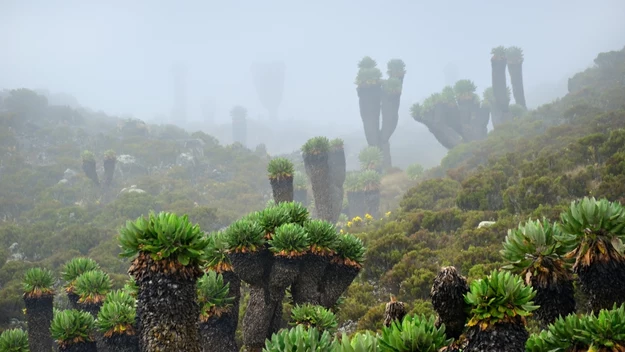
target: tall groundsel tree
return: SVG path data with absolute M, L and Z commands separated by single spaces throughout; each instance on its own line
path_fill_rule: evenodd
M 522 66 L 524 61 L 523 50 L 519 47 L 514 46 L 506 48 L 506 55 L 508 70 L 510 76 L 512 88 L 512 92 L 515 100 L 515 103 L 521 106 L 525 109 L 527 108 L 525 99 L 523 81 L 523 77 Z
M 51 270 L 40 268 L 33 268 L 26 271 L 23 281 L 23 285 L 24 293 L 23 298 L 25 303 L 28 323 L 28 343 L 31 351 L 35 352 L 40 351 L 50 351 L 53 346 L 53 341 L 50 334 L 50 326 L 53 316 L 53 308 L 54 292 L 53 285 L 55 280 Z
M 197 284 L 198 292 L 198 302 L 200 305 L 200 327 L 202 346 L 202 352 L 222 351 L 227 352 L 237 352 L 238 350 L 235 338 L 235 331 L 230 321 L 232 316 L 238 316 L 238 314 L 232 315 L 233 305 L 235 298 L 229 294 L 229 283 L 225 282 L 222 275 L 214 271 L 209 271 L 199 279 Z
M 331 183 L 329 163 L 330 141 L 327 137 L 318 136 L 308 140 L 301 148 L 303 155 L 305 170 L 311 183 L 314 199 L 317 217 L 327 221 L 331 221 L 333 217 L 332 208 Z
M 139 346 L 135 327 L 136 309 L 134 299 L 130 296 L 120 292 L 124 291 L 120 291 L 107 298 L 99 311 L 96 323 L 96 327 L 103 335 L 103 344 L 107 347 L 109 351 L 124 352 L 134 352 L 139 351 Z
M 204 251 L 208 243 L 199 226 L 189 222 L 188 217 L 166 212 L 155 213 L 151 212 L 148 217 L 140 217 L 135 222 L 130 221 L 120 230 L 119 237 L 123 257 L 135 257 L 128 271 L 135 279 L 139 288 L 137 300 L 137 312 L 141 325 L 139 332 L 141 351 L 182 351 L 197 352 L 201 351 L 198 330 L 198 319 L 200 311 L 197 301 L 196 281 L 203 274 L 200 267 Z
M 611 202 L 606 199 L 598 199 L 586 197 L 580 200 L 572 202 L 568 210 L 561 214 L 561 228 L 563 233 L 559 239 L 574 249 L 566 255 L 570 258 L 574 258 L 573 271 L 579 276 L 580 288 L 587 296 L 589 300 L 590 308 L 596 312 L 602 309 L 609 309 L 615 304 L 625 303 L 625 257 L 623 243 L 625 236 L 625 209 L 619 202 Z
M 97 347 L 94 336 L 95 326 L 95 320 L 93 316 L 87 312 L 73 309 L 71 310 L 57 311 L 54 315 L 50 329 L 51 335 L 58 345 L 59 352 L 97 352 Z
M 492 49 L 491 52 L 492 86 L 493 90 L 494 103 L 491 107 L 492 121 L 495 128 L 507 121 L 508 117 L 509 98 L 508 96 L 506 78 L 506 69 L 507 63 L 505 47 L 499 46 Z
M 272 189 L 274 199 L 276 203 L 287 202 L 293 202 L 293 190 L 294 166 L 292 162 L 285 158 L 279 157 L 270 160 L 267 168 L 268 176 Z
M 538 308 L 533 303 L 535 292 L 531 286 L 526 286 L 521 277 L 506 271 L 492 271 L 488 277 L 471 282 L 470 290 L 465 296 L 465 300 L 469 306 L 471 318 L 467 324 L 469 328 L 467 335 L 469 343 L 465 351 L 469 352 L 486 351 L 498 351 L 521 352 L 525 351 L 525 344 L 529 336 L 526 326 L 526 317 Z
M 561 236 L 561 231 L 557 224 L 551 224 L 547 219 L 534 221 L 530 220 L 523 224 L 519 224 L 518 228 L 509 230 L 500 254 L 507 263 L 503 268 L 518 274 L 524 279 L 526 284 L 532 286 L 536 292 L 535 303 L 540 306 L 533 314 L 541 323 L 543 328 L 560 316 L 565 316 L 575 311 L 575 304 L 573 278 L 564 257 L 568 251 L 567 247 L 556 239 Z

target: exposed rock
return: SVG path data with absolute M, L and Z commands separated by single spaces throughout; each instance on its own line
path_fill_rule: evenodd
M 119 193 L 120 195 L 126 193 L 145 193 L 145 191 L 136 187 L 136 185 L 131 185 L 131 186 L 127 188 L 123 188 Z
M 481 221 L 478 226 L 478 230 L 480 228 L 486 227 L 489 227 L 495 224 L 497 222 L 493 221 Z

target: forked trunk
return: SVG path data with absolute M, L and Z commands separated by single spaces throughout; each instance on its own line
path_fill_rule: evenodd
M 519 321 L 514 323 L 499 323 L 484 330 L 477 325 L 470 328 L 467 333 L 467 337 L 469 342 L 465 352 L 482 352 L 486 351 L 493 352 L 524 352 L 526 342 L 529 337 L 528 332 L 522 322 Z
M 54 345 L 50 332 L 50 326 L 53 315 L 53 303 L 54 295 L 44 295 L 40 297 L 32 298 L 24 296 L 24 300 L 26 309 L 28 326 L 28 342 L 30 351 L 35 352 L 47 352 L 51 351 Z
M 341 149 L 330 151 L 328 158 L 330 177 L 332 185 L 330 195 L 331 195 L 332 215 L 331 223 L 336 223 L 341 213 L 343 202 L 344 192 L 343 187 L 346 176 L 346 162 L 344 149 Z
M 236 329 L 232 330 L 232 323 L 233 315 L 229 314 L 218 317 L 211 317 L 205 322 L 201 322 L 199 327 L 202 347 L 202 352 L 239 352 L 235 339 L 235 335 Z
M 533 302 L 540 307 L 533 312 L 533 316 L 540 322 L 541 328 L 545 329 L 549 324 L 554 322 L 560 316 L 564 317 L 569 314 L 574 313 L 576 309 L 576 304 L 574 296 L 574 291 L 573 282 L 570 280 L 544 287 L 540 287 L 533 276 L 532 285 L 536 291 L 536 295 Z
M 270 183 L 272 188 L 274 200 L 276 203 L 287 202 L 292 202 L 294 198 L 293 189 L 293 176 L 288 177 L 278 178 L 270 178 Z
M 105 351 L 116 352 L 139 352 L 139 339 L 137 335 L 119 334 L 115 334 L 110 337 L 106 337 L 102 338 L 102 342 Z
M 512 88 L 513 95 L 515 100 L 515 103 L 524 107 L 527 108 L 524 94 L 524 90 L 522 68 L 522 63 L 521 62 L 517 63 L 508 63 L 508 71 L 510 76 Z
M 380 84 L 358 87 L 357 91 L 359 99 L 359 105 L 360 113 L 363 124 L 366 139 L 369 146 L 379 146 L 380 119 L 381 101 L 382 90 Z
M 80 343 L 69 344 L 71 345 L 59 346 L 58 352 L 96 352 L 98 351 L 97 347 L 96 342 L 78 342 Z
M 262 351 L 265 344 L 265 339 L 270 338 L 270 330 L 271 324 L 275 311 L 276 303 L 272 302 L 266 288 L 257 286 L 252 286 L 250 292 L 250 296 L 247 308 L 243 320 L 242 328 L 243 332 L 243 342 L 247 351 Z
M 222 274 L 224 282 L 225 283 L 229 284 L 229 291 L 228 296 L 234 298 L 232 309 L 222 314 L 223 321 L 231 323 L 230 331 L 234 332 L 233 333 L 233 339 L 234 337 L 234 333 L 237 329 L 239 317 L 239 313 L 241 290 L 240 292 L 241 280 L 235 273 L 231 271 L 223 271 Z
M 137 298 L 137 311 L 141 324 L 139 334 L 141 351 L 178 351 L 201 352 L 200 345 L 198 319 L 200 312 L 200 308 L 197 302 L 197 296 L 196 281 L 202 273 L 198 266 L 182 266 L 179 262 L 166 260 L 156 261 L 152 260 L 149 254 L 141 252 L 130 268 L 129 273 L 134 276 L 136 282 L 139 287 Z
M 320 295 L 319 284 L 322 279 L 324 272 L 330 261 L 329 257 L 308 253 L 305 257 L 301 266 L 300 267 L 300 272 L 296 280 L 291 287 L 291 292 L 294 304 L 299 304 L 310 303 L 316 305 L 320 305 Z
M 372 215 L 371 216 L 376 219 L 379 218 L 380 196 L 380 189 L 375 190 L 363 191 L 364 200 L 364 204 L 366 208 L 366 214 Z
M 380 148 L 382 152 L 383 158 L 383 162 L 381 168 L 383 170 L 387 170 L 392 167 L 392 159 L 390 147 L 390 142 L 381 142 Z
M 332 210 L 331 183 L 328 159 L 328 153 L 323 154 L 304 155 L 304 160 L 306 172 L 311 182 L 316 209 L 317 217 L 323 220 L 330 221 L 333 217 Z
M 449 119 L 448 109 L 442 104 L 438 104 L 431 110 L 423 112 L 424 116 L 422 120 L 431 133 L 434 135 L 438 142 L 446 148 L 451 149 L 463 142 L 463 138 L 461 134 L 455 130 L 460 126 L 453 126 L 453 119 Z
M 272 257 L 268 249 L 264 248 L 254 252 L 240 253 L 229 253 L 228 255 L 233 267 L 234 273 L 243 281 L 253 286 L 264 286 L 266 283 L 266 275 L 270 269 L 272 264 Z
M 365 202 L 365 195 L 363 191 L 348 191 L 347 193 L 349 208 L 349 217 L 352 218 L 357 216 L 364 217 L 367 211 L 367 206 Z
M 596 260 L 588 266 L 581 265 L 576 269 L 580 282 L 580 289 L 588 298 L 590 309 L 596 312 L 602 309 L 612 309 L 614 304 L 618 306 L 625 302 L 625 260 L 618 261 L 614 260 L 604 261 Z
M 360 272 L 360 269 L 355 267 L 336 263 L 330 263 L 326 268 L 325 272 L 320 284 L 321 293 L 320 298 L 320 304 L 327 308 L 332 308 L 340 297 L 351 284 Z
M 305 206 L 309 205 L 308 204 L 307 190 L 305 189 L 295 189 L 294 191 L 294 195 L 293 200 L 296 202 L 298 202 Z

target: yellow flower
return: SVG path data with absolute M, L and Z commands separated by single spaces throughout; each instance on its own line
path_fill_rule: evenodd
M 342 229 L 340 229 L 340 234 L 344 234 L 344 230 Z M 348 224 L 348 226 L 349 226 L 349 225 Z
M 385 217 L 389 217 L 391 214 L 391 212 L 389 211 L 385 213 Z
M 368 214 L 365 214 L 365 218 L 368 222 L 369 221 L 373 220 L 373 218 L 370 214 L 366 213 Z
M 362 222 L 362 218 L 359 216 L 357 216 L 353 218 L 352 221 L 352 222 L 357 223 L 358 223 Z
M 347 223 L 347 227 L 351 227 L 353 225 L 352 221 L 348 221 Z

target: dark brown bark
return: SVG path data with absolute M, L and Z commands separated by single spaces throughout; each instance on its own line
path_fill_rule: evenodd
M 228 314 L 220 317 L 211 317 L 205 322 L 201 322 L 199 326 L 202 346 L 202 352 L 238 352 L 239 350 L 235 340 L 235 332 L 237 331 L 232 329 L 232 314 Z
M 247 308 L 243 320 L 242 328 L 243 330 L 243 340 L 244 344 L 248 350 L 252 350 L 261 351 L 265 343 L 265 339 L 270 338 L 270 327 L 275 311 L 276 303 L 271 300 L 266 288 L 258 286 L 252 286 L 250 292 L 250 296 Z
M 109 186 L 111 185 L 113 178 L 115 169 L 116 161 L 115 159 L 106 159 L 103 161 L 104 171 L 104 185 L 108 187 Z
M 431 289 L 430 296 L 434 310 L 437 312 L 438 317 L 436 323 L 437 328 L 442 324 L 445 324 L 447 336 L 455 339 L 459 338 L 464 330 L 465 324 L 468 318 L 467 305 L 464 299 L 464 295 L 469 291 L 469 287 L 465 278 L 460 275 L 456 268 L 450 266 L 441 269 L 435 278 Z
M 317 215 L 321 220 L 331 221 L 333 217 L 332 209 L 331 184 L 330 173 L 327 153 L 324 154 L 304 155 L 304 161 L 306 172 L 311 182 Z
M 536 291 L 536 295 L 533 302 L 540 307 L 533 312 L 533 316 L 539 321 L 544 330 L 548 325 L 552 323 L 560 316 L 564 317 L 575 312 L 576 306 L 573 283 L 572 281 L 564 281 L 556 285 L 552 285 L 545 287 L 540 287 L 533 276 L 532 285 Z
M 291 175 L 290 177 L 276 178 L 270 178 L 270 183 L 272 188 L 274 200 L 276 203 L 287 202 L 292 202 L 294 198 L 293 187 L 293 178 Z
M 393 94 L 383 93 L 381 104 L 382 125 L 380 130 L 379 143 L 378 147 L 382 150 L 384 156 L 382 166 L 383 169 L 387 169 L 392 167 L 392 162 L 390 152 L 390 139 L 397 126 L 399 117 L 398 112 L 400 104 L 401 93 L 397 94 Z
M 379 133 L 380 123 L 381 101 L 382 90 L 380 84 L 375 85 L 359 87 L 358 86 L 357 91 L 359 99 L 359 105 L 360 113 L 363 124 L 366 139 L 369 146 L 379 146 Z
M 465 352 L 483 352 L 487 351 L 491 352 L 524 352 L 526 341 L 530 337 L 523 323 L 518 322 L 516 323 L 499 323 L 483 331 L 479 326 L 474 326 L 468 330 L 467 337 L 469 342 Z
M 82 343 L 77 343 L 69 345 L 63 346 L 59 346 L 59 352 L 96 352 L 98 351 L 97 347 L 96 342 L 80 342 Z
M 497 126 L 494 119 L 493 123 L 495 128 L 500 124 L 508 121 L 508 114 L 509 101 L 506 80 L 506 67 L 507 63 L 505 59 L 500 60 L 491 60 L 492 80 L 493 95 L 495 99 L 494 104 L 496 107 L 495 111 L 500 115 L 500 121 L 497 121 Z
M 364 203 L 366 207 L 366 213 L 377 219 L 381 215 L 379 214 L 380 200 L 380 190 L 363 191 Z
M 319 305 L 320 303 L 320 291 L 319 284 L 322 278 L 326 268 L 329 263 L 329 257 L 325 256 L 321 256 L 310 253 L 306 255 L 300 269 L 299 275 L 291 287 L 291 292 L 294 304 L 300 304 L 309 303 Z
M 228 296 L 234 298 L 233 305 L 229 311 L 222 314 L 223 321 L 231 324 L 230 328 L 234 333 L 237 329 L 239 317 L 239 312 L 241 292 L 240 290 L 241 284 L 241 280 L 233 271 L 227 271 L 222 273 L 224 283 L 229 283 L 229 292 Z
M 346 162 L 344 149 L 340 149 L 331 151 L 328 157 L 328 161 L 331 181 L 332 185 L 331 190 L 332 217 L 331 222 L 336 223 L 341 213 L 342 209 L 344 193 L 343 187 L 346 176 Z
M 28 332 L 28 342 L 30 351 L 35 352 L 47 352 L 51 351 L 54 345 L 50 332 L 50 326 L 53 315 L 53 295 L 43 295 L 43 296 L 35 298 L 24 297 L 24 300 L 27 314 Z
M 96 165 L 95 161 L 93 161 L 83 160 L 82 164 L 82 168 L 85 173 L 86 176 L 90 179 L 97 185 L 99 185 L 99 181 L 98 176 L 96 170 Z
M 508 70 L 510 77 L 512 88 L 513 95 L 515 100 L 515 103 L 524 107 L 527 108 L 524 93 L 523 77 L 522 68 L 522 62 L 517 63 L 508 63 Z
M 268 249 L 264 248 L 255 252 L 241 253 L 232 253 L 228 254 L 230 260 L 232 264 L 235 274 L 243 281 L 253 286 L 264 286 L 266 283 L 266 278 L 272 264 L 272 257 Z
M 350 266 L 334 263 L 330 263 L 326 268 L 325 272 L 320 284 L 321 291 L 320 298 L 320 304 L 328 309 L 334 306 L 340 297 L 351 284 L 360 272 L 360 269 Z
M 115 334 L 110 337 L 106 337 L 102 338 L 102 342 L 105 351 L 110 352 L 139 352 L 139 340 L 137 335 L 119 334 Z
M 576 271 L 579 278 L 581 291 L 588 297 L 589 308 L 596 312 L 602 309 L 612 309 L 614 304 L 618 306 L 625 302 L 625 261 L 618 261 L 612 260 L 604 262 L 597 260 L 589 266 L 580 265 Z

